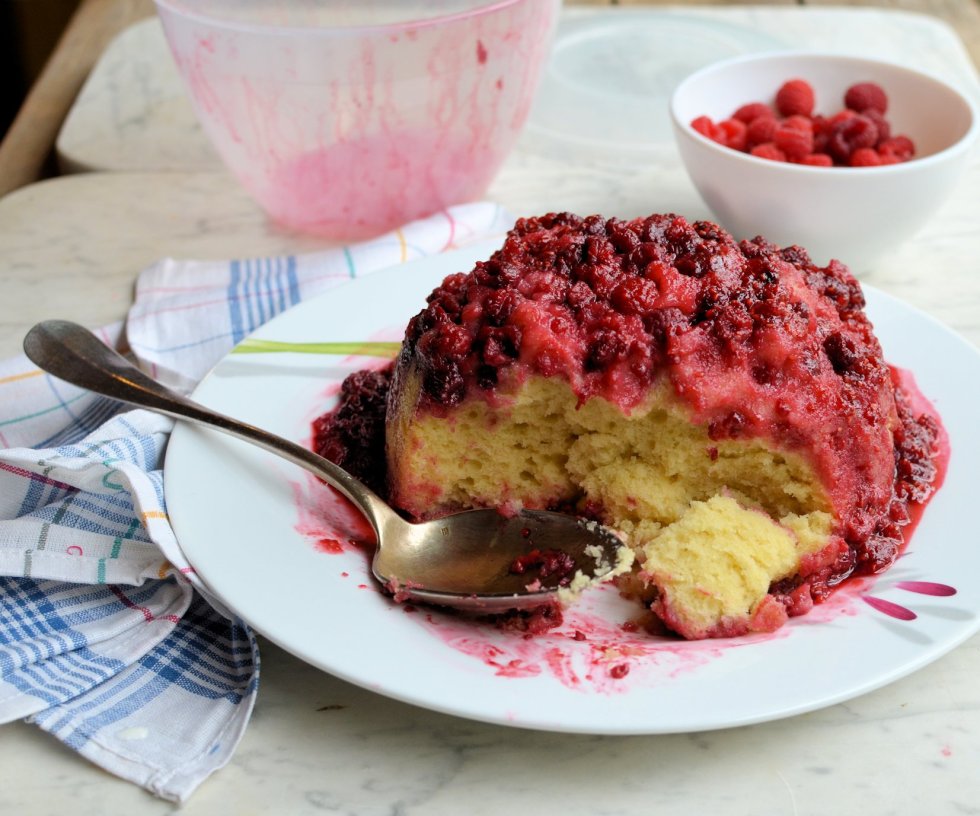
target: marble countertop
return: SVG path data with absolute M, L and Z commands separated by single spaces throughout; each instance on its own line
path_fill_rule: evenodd
M 253 720 L 231 764 L 203 784 L 180 813 L 399 814 L 406 816 L 468 813 L 535 812 L 572 814 L 693 813 L 880 814 L 980 812 L 980 635 L 929 666 L 880 690 L 812 713 L 766 724 L 714 732 L 661 736 L 605 737 L 536 732 L 463 720 L 387 699 L 321 672 L 263 640 L 263 679 Z M 14 355 L 27 328 L 38 319 L 64 317 L 95 325 L 124 317 L 137 271 L 163 256 L 214 258 L 314 249 L 322 244 L 276 230 L 215 162 L 174 86 L 155 20 L 131 29 L 109 49 L 58 142 L 66 166 L 91 170 L 32 185 L 0 200 L 0 355 Z M 595 155 L 567 156 L 541 149 L 529 131 L 487 194 L 517 214 L 564 209 L 628 216 L 666 209 L 701 218 L 708 215 L 668 143 L 653 146 L 640 166 Z M 980 157 L 975 156 L 960 186 L 934 221 L 865 274 L 864 280 L 909 301 L 980 346 L 980 221 L 975 190 L 980 189 Z M 767 34 L 819 48 L 857 49 L 922 65 L 976 91 L 976 72 L 948 27 L 914 15 L 855 12 L 700 8 L 684 11 L 721 24 L 760 26 Z M 176 808 L 102 772 L 33 727 L 19 723 L 0 728 L 0 813 L 36 814 L 171 813 Z

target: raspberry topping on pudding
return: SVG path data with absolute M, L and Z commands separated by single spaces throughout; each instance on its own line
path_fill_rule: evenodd
M 384 491 L 386 478 L 384 443 L 385 406 L 393 365 L 379 371 L 367 370 L 357 372 L 346 378 L 342 384 L 338 407 L 332 412 L 318 417 L 313 424 L 313 448 L 317 453 L 354 474 L 375 491 Z

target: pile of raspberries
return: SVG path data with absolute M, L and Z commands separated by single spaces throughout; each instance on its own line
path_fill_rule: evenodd
M 761 102 L 753 102 L 741 106 L 728 119 L 715 123 L 709 116 L 700 116 L 691 121 L 691 127 L 704 136 L 724 146 L 764 159 L 825 167 L 868 167 L 894 164 L 910 160 L 915 154 L 915 145 L 908 136 L 891 134 L 891 127 L 885 116 L 889 101 L 885 92 L 877 83 L 861 82 L 848 87 L 843 99 L 844 108 L 831 116 L 814 114 L 815 96 L 812 86 L 804 79 L 789 79 L 779 88 L 772 105 Z

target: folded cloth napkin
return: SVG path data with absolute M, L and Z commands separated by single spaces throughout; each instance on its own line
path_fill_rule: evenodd
M 161 469 L 172 420 L 82 391 L 41 372 L 22 356 L 0 366 L 0 723 L 26 717 L 102 767 L 167 799 L 183 802 L 208 775 L 229 761 L 248 723 L 258 687 L 260 653 L 250 629 L 214 601 L 196 579 L 168 522 Z M 308 255 L 214 262 L 164 260 L 141 273 L 125 328 L 129 347 L 144 370 L 178 388 L 188 391 L 232 346 L 268 319 L 303 300 L 364 274 L 504 232 L 513 220 L 494 203 L 459 206 L 366 243 Z M 122 325 L 101 329 L 101 337 L 112 346 L 121 339 Z

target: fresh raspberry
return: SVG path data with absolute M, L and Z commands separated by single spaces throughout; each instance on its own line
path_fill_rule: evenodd
M 755 119 L 748 125 L 746 135 L 748 148 L 767 142 L 772 142 L 777 123 L 773 116 L 767 116 L 763 115 Z
M 784 162 L 787 160 L 786 154 L 772 142 L 767 142 L 754 147 L 750 150 L 751 155 L 761 158 L 775 161 Z
M 844 98 L 845 107 L 861 113 L 873 108 L 883 115 L 887 111 L 888 99 L 884 90 L 877 83 L 867 82 L 852 85 L 846 92 Z
M 850 157 L 849 165 L 853 167 L 866 167 L 879 166 L 883 163 L 876 150 L 872 147 L 862 147 L 853 151 Z
M 830 126 L 837 124 L 838 122 L 845 121 L 852 118 L 857 115 L 857 112 L 847 108 L 845 108 L 830 117 L 828 121 Z
M 690 125 L 693 129 L 707 138 L 716 140 L 719 133 L 718 127 L 709 116 L 700 116 L 691 121 Z
M 731 117 L 743 122 L 748 125 L 754 120 L 762 116 L 775 117 L 771 107 L 761 102 L 754 102 L 741 106 Z
M 832 125 L 828 143 L 828 152 L 838 161 L 845 164 L 849 163 L 851 155 L 854 151 L 864 147 L 872 147 L 878 142 L 878 133 L 875 124 L 868 118 L 860 114 L 855 115 L 841 120 Z
M 830 124 L 829 120 L 825 117 L 821 115 L 815 115 L 811 120 L 813 130 L 814 142 L 813 153 L 822 153 L 826 151 L 826 147 L 829 136 Z
M 722 136 L 718 141 L 730 148 L 740 151 L 745 151 L 747 142 L 747 127 L 745 123 L 737 119 L 732 118 L 721 122 L 716 126 L 720 129 Z
M 883 114 L 874 108 L 868 108 L 862 114 L 871 120 L 875 124 L 878 134 L 877 146 L 891 137 L 891 128 L 890 124 L 885 118 Z
M 915 147 L 913 141 L 908 137 L 903 135 L 899 135 L 879 142 L 878 146 L 878 150 L 881 155 L 890 154 L 896 157 L 900 161 L 906 161 L 912 158 L 915 153 Z
M 805 156 L 799 160 L 800 164 L 811 166 L 828 167 L 833 166 L 833 160 L 827 153 L 816 152 Z
M 775 100 L 776 107 L 780 114 L 787 116 L 797 114 L 807 116 L 812 114 L 815 102 L 815 94 L 809 83 L 801 79 L 791 79 L 782 85 L 777 92 Z
M 812 126 L 808 119 L 798 116 L 791 116 L 781 122 L 776 126 L 772 141 L 774 145 L 784 153 L 789 161 L 799 159 L 813 152 L 813 139 Z
M 812 119 L 806 116 L 800 115 L 791 115 L 782 120 L 779 124 L 791 129 L 812 134 L 814 127 Z
M 879 150 L 877 151 L 879 159 L 881 165 L 890 165 L 900 163 L 904 161 L 892 152 Z

